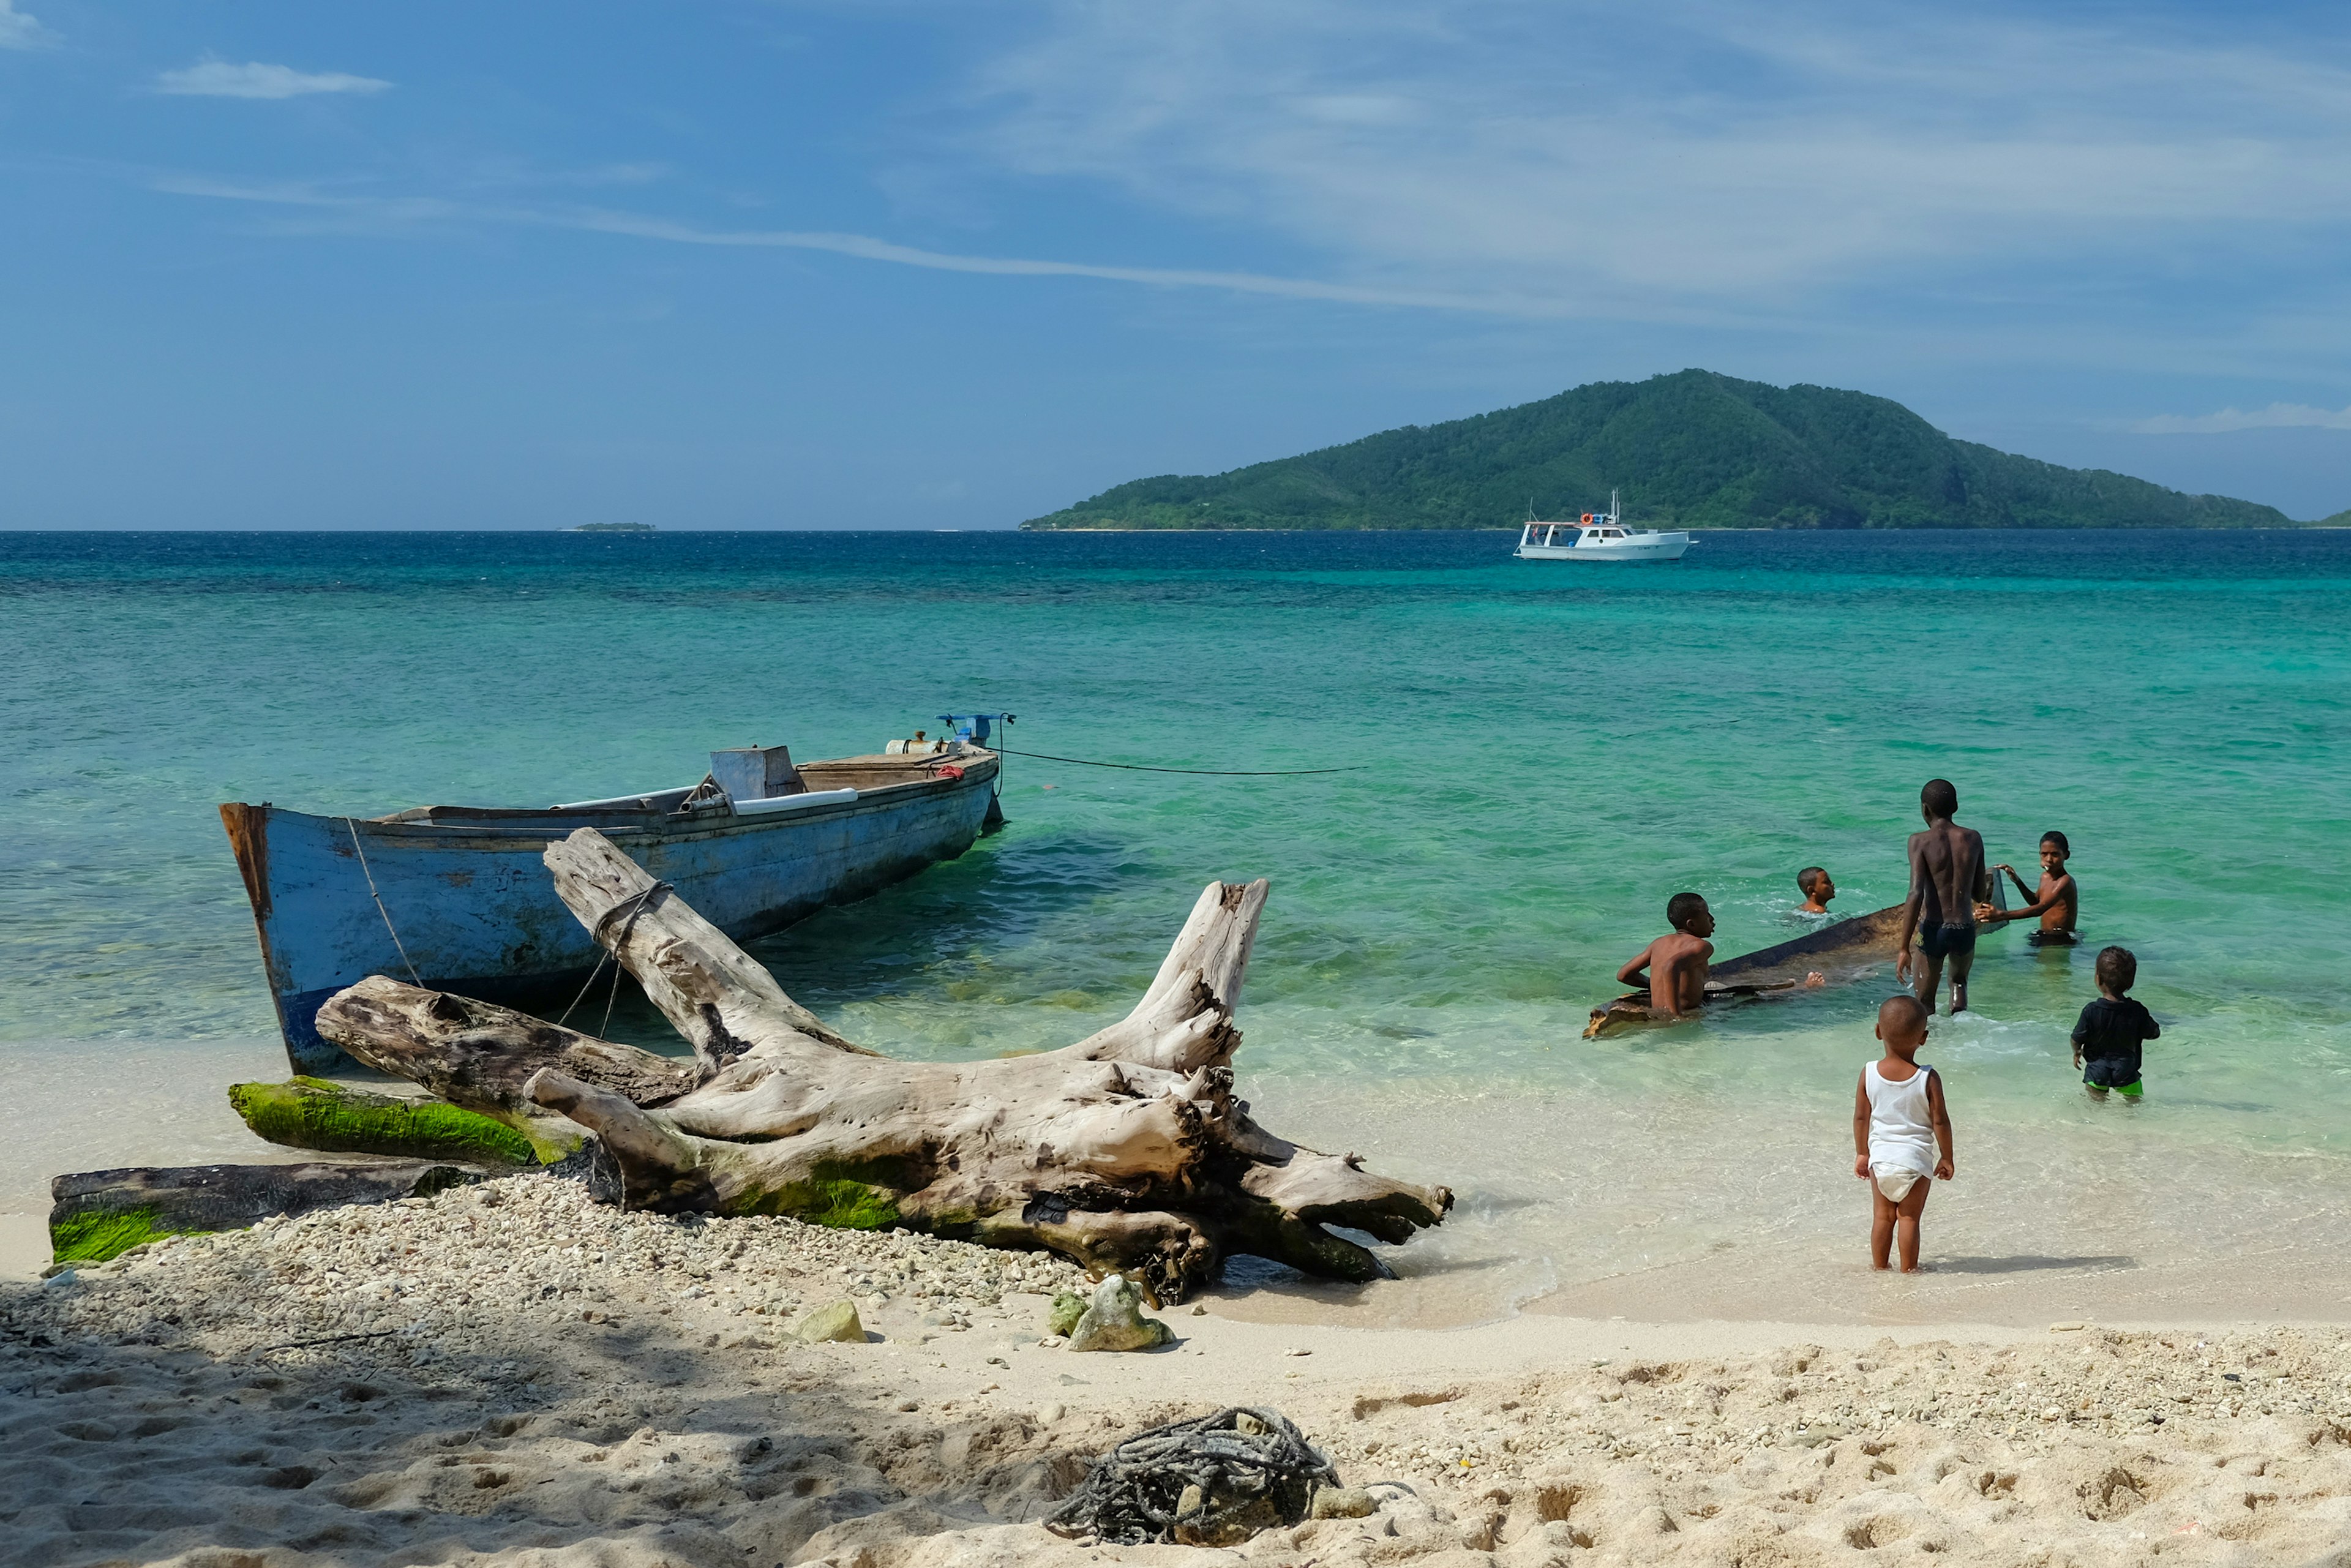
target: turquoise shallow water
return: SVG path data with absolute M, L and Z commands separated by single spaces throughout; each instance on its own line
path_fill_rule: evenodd
M 691 781 L 712 746 L 784 740 L 808 758 L 868 750 L 949 708 L 1012 709 L 1019 748 L 1182 767 L 1361 770 L 1284 779 L 1196 779 L 1011 760 L 1005 831 L 953 865 L 762 945 L 789 990 L 887 1050 L 943 1056 L 1068 1041 L 1125 1009 L 1208 877 L 1273 878 L 1243 1015 L 1245 1085 L 1270 1120 L 1463 1193 L 1458 1221 L 1405 1253 L 1407 1269 L 1512 1299 L 1769 1243 L 1773 1257 L 1842 1245 L 1846 1109 L 1879 983 L 1796 998 L 1608 1045 L 1578 1040 L 1584 1014 L 1685 886 L 1714 902 L 1726 954 L 1791 936 L 1796 869 L 1825 863 L 1853 914 L 1898 900 L 1919 782 L 1948 775 L 1996 855 L 2028 870 L 2044 828 L 2072 836 L 2090 942 L 2131 945 L 2166 1039 L 2150 1052 L 2150 1102 L 2127 1117 L 2085 1104 L 2065 1069 L 2064 1031 L 2092 991 L 2088 954 L 2035 956 L 2014 932 L 1986 938 L 1971 1016 L 1944 1023 L 1928 1054 L 1946 1070 L 1966 1154 L 1945 1237 L 1985 1259 L 2053 1250 L 2129 1291 L 2197 1264 L 2289 1291 L 2308 1228 L 2340 1227 L 2351 1182 L 2351 904 L 2339 889 L 2351 836 L 2351 534 L 1709 535 L 1679 567 L 1605 569 L 1510 562 L 1508 536 L 497 535 L 0 535 L 0 787 L 12 826 L 0 875 L 0 1060 L 18 1081 L 10 1190 L 37 1190 L 45 1125 L 217 1092 L 213 1062 L 264 1061 L 271 1026 L 243 895 L 212 807 L 233 799 L 371 814 L 424 802 L 531 803 Z M 112 1058 L 144 1065 L 99 1088 L 79 1070 Z

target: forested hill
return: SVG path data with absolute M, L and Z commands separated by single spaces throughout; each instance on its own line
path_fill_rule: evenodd
M 1548 518 L 1604 507 L 1611 487 L 1621 489 L 1625 519 L 1646 526 L 1804 528 L 2011 527 L 2294 527 L 2276 508 L 2226 497 L 2187 495 L 2109 471 L 2069 469 L 1947 437 L 1898 402 L 1863 393 L 1804 385 L 1782 389 L 1692 369 L 1639 382 L 1594 382 L 1540 402 L 1446 423 L 1391 430 L 1347 444 L 1208 476 L 1165 476 L 1133 481 L 1023 526 L 1029 528 L 1458 528 L 1514 527 L 1532 505 Z

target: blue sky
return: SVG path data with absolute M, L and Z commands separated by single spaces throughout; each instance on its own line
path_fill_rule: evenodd
M 669 527 L 1005 527 L 1143 474 L 1216 471 L 1361 435 L 1687 366 L 1887 394 L 1960 437 L 2325 516 L 2351 501 L 2351 17 L 2321 6 L 1425 4 L 1172 0 L 1163 4 L 750 0 L 526 6 L 0 1 L 0 528 L 533 528 L 635 519 Z

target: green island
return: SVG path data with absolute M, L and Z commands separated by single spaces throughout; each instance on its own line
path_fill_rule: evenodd
M 593 523 L 572 526 L 567 531 L 603 534 L 639 534 L 657 531 L 655 526 L 640 522 Z
M 1612 488 L 1622 490 L 1625 517 L 1642 525 L 1699 528 L 2289 528 L 2301 526 L 2273 507 L 2234 498 L 2186 494 L 2111 471 L 2071 469 L 1949 437 L 1897 402 L 1864 393 L 1810 385 L 1782 388 L 1688 369 L 1638 382 L 1593 382 L 1541 401 L 1465 419 L 1383 432 L 1345 444 L 1207 476 L 1170 476 L 1134 480 L 1022 526 L 1026 529 L 1454 529 L 1514 528 L 1531 506 L 1554 519 L 1604 506 Z

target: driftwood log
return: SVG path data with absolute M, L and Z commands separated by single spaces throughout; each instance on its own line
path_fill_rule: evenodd
M 335 1162 L 117 1169 L 60 1176 L 53 1179 L 50 1233 L 58 1263 L 100 1261 L 138 1244 L 172 1234 L 245 1228 L 272 1215 L 297 1216 L 322 1208 L 384 1202 L 481 1181 L 488 1172 L 470 1166 L 415 1160 L 357 1159 Z
M 1355 1155 L 1321 1155 L 1259 1128 L 1234 1092 L 1230 1060 L 1241 1039 L 1232 1019 L 1268 884 L 1210 883 L 1147 990 L 1126 1019 L 1061 1051 L 956 1064 L 897 1061 L 848 1042 L 786 996 L 767 970 L 595 831 L 583 829 L 545 852 L 559 894 L 694 1048 L 690 1062 L 589 1038 L 506 1009 L 372 977 L 332 998 L 318 1017 L 321 1033 L 361 1061 L 560 1145 L 560 1122 L 590 1132 L 619 1171 L 626 1203 L 657 1209 L 787 1214 L 852 1224 L 893 1224 L 998 1246 L 1052 1249 L 1095 1270 L 1120 1270 L 1176 1301 L 1228 1252 L 1261 1255 L 1319 1275 L 1360 1281 L 1390 1275 L 1374 1253 L 1330 1228 L 1352 1228 L 1393 1244 L 1442 1219 L 1452 1193 L 1367 1174 Z

